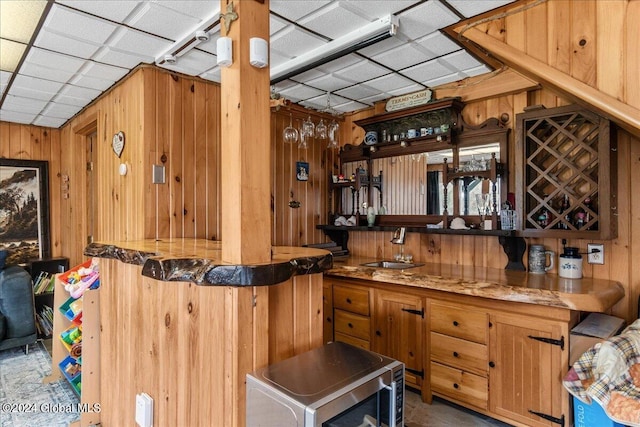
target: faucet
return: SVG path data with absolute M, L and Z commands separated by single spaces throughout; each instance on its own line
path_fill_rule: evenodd
M 393 237 L 390 242 L 396 245 L 400 245 L 400 250 L 399 254 L 396 254 L 395 257 L 396 260 L 402 262 L 411 262 L 413 256 L 409 255 L 405 256 L 404 251 L 404 245 L 406 229 L 405 227 L 398 227 L 394 232 Z
M 404 244 L 406 229 L 405 227 L 398 227 L 394 232 L 393 239 L 392 237 L 391 243 L 396 244 L 402 245 Z

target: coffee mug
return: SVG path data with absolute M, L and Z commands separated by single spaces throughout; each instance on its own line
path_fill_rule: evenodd
M 428 135 L 428 131 L 427 128 L 421 128 L 420 131 L 420 135 L 422 136 L 426 136 Z
M 417 137 L 417 134 L 416 129 L 409 129 L 407 133 L 408 134 L 408 138 L 413 138 Z
M 367 145 L 370 145 L 377 144 L 378 140 L 378 135 L 376 131 L 368 131 L 370 132 L 366 132 L 365 136 L 364 141 Z
M 578 279 L 582 278 L 582 257 L 579 253 L 579 249 L 575 247 L 565 247 L 563 254 L 559 255 L 559 260 L 558 273 L 560 277 L 572 279 Z
M 530 245 L 529 250 L 528 262 L 529 266 L 529 273 L 538 274 L 543 274 L 552 269 L 554 265 L 554 261 L 555 253 L 550 250 L 545 250 L 545 246 L 536 244 L 534 245 Z M 547 255 L 549 255 L 549 263 L 547 266 Z

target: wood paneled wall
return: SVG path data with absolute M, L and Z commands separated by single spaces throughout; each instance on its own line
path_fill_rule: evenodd
M 50 250 L 51 256 L 61 256 L 65 255 L 62 245 L 61 226 L 62 219 L 60 203 L 61 197 L 61 132 L 55 129 L 4 122 L 0 122 L 0 158 L 27 160 L 40 160 L 48 161 L 49 175 L 50 243 Z
M 329 176 L 338 169 L 338 149 L 327 148 L 328 142 L 313 138 L 308 142 L 308 149 L 300 149 L 297 144 L 290 144 L 283 141 L 283 129 L 289 126 L 291 114 L 293 126 L 299 129 L 302 121 L 308 117 L 317 125 L 321 117 L 328 126 L 331 116 L 303 109 L 295 105 L 288 108 L 281 108 L 277 111 L 273 111 L 271 117 L 271 132 L 273 180 L 272 187 L 272 244 L 298 246 L 326 241 L 321 230 L 316 230 L 315 225 L 326 223 L 329 208 L 327 200 Z M 296 177 L 296 162 L 309 162 L 309 181 L 298 181 Z M 344 140 L 345 130 L 340 121 L 341 129 L 340 139 Z M 291 207 L 289 202 L 300 202 L 299 207 Z

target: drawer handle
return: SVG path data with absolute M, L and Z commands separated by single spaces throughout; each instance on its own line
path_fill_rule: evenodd
M 492 361 L 489 362 L 489 367 L 493 368 L 495 367 L 495 363 Z
M 346 301 L 348 304 L 351 304 L 352 302 L 350 298 L 347 298 Z
M 454 383 L 453 386 L 456 390 L 457 389 L 459 388 L 459 385 L 456 383 Z
M 454 357 L 458 358 L 459 356 L 458 352 L 454 351 L 453 354 Z
M 459 325 L 458 321 L 453 321 L 453 325 L 455 326 L 459 326 Z
M 351 328 L 353 328 L 353 324 L 352 323 L 348 323 L 348 327 Z

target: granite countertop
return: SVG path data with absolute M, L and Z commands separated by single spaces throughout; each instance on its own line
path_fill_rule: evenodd
M 526 272 L 491 268 L 443 264 L 425 264 L 421 266 L 405 269 L 391 269 L 360 266 L 377 259 L 350 257 L 343 260 L 335 260 L 332 268 L 324 273 L 328 275 L 401 285 L 507 301 L 558 307 L 574 310 L 594 312 L 606 312 L 617 302 L 624 297 L 624 289 L 619 282 L 594 278 L 566 279 L 553 274 L 530 274 Z
M 313 248 L 282 246 L 272 246 L 272 260 L 268 263 L 249 265 L 240 265 L 223 262 L 221 258 L 222 242 L 203 239 L 180 238 L 176 239 L 141 240 L 137 241 L 92 243 L 85 248 L 84 255 L 93 257 L 119 260 L 125 263 L 143 266 L 141 275 L 162 281 L 183 281 L 205 286 L 257 286 L 278 284 L 296 275 L 321 273 L 332 267 L 333 257 L 329 251 Z

